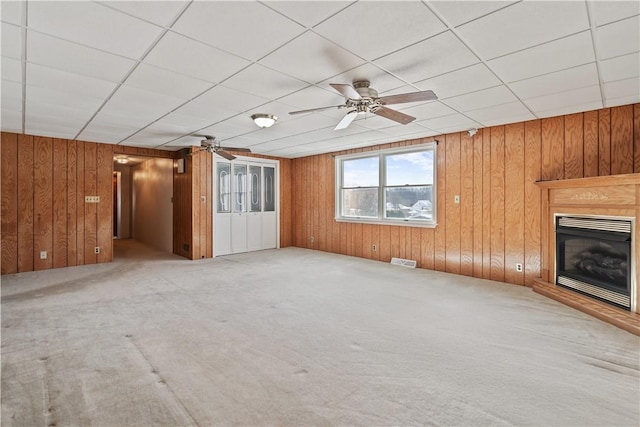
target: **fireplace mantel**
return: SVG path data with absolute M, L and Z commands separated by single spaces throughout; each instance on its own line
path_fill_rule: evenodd
M 541 232 L 541 278 L 534 283 L 534 290 L 589 313 L 632 332 L 640 336 L 640 317 L 637 313 L 640 307 L 640 291 L 638 291 L 638 271 L 640 264 L 640 224 L 636 221 L 640 214 L 640 173 L 550 181 L 541 181 L 536 183 L 541 190 L 542 211 Z M 632 296 L 635 300 L 633 313 L 628 312 L 579 294 L 564 289 L 555 285 L 555 229 L 554 218 L 560 214 L 594 216 L 626 217 L 634 219 L 632 232 L 634 259 L 632 269 L 632 285 L 636 290 Z M 601 313 L 610 313 L 616 318 L 614 322 Z M 627 319 L 628 327 L 620 323 L 620 318 Z

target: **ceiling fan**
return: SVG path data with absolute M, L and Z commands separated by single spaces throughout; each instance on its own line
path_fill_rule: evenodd
M 414 92 L 378 97 L 378 93 L 375 89 L 371 88 L 368 80 L 353 81 L 353 85 L 343 84 L 330 84 L 333 88 L 345 97 L 345 103 L 341 105 L 316 108 L 290 112 L 291 115 L 318 111 L 335 108 L 342 109 L 348 109 L 347 113 L 334 129 L 339 130 L 348 127 L 358 114 L 369 112 L 386 118 L 402 124 L 407 124 L 416 119 L 414 117 L 386 107 L 386 105 L 414 102 L 435 100 L 438 98 L 432 90 Z
M 205 150 L 211 153 L 215 153 L 228 160 L 232 160 L 236 158 L 235 156 L 227 151 L 242 152 L 251 152 L 251 150 L 247 148 L 229 147 L 225 147 L 221 146 L 219 141 L 217 141 L 215 137 L 210 135 L 193 135 L 195 136 L 205 138 L 200 142 L 201 150 Z

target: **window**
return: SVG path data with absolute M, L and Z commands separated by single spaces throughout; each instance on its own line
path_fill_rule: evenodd
M 336 157 L 336 220 L 366 222 L 419 226 L 435 226 L 435 143 L 353 155 Z

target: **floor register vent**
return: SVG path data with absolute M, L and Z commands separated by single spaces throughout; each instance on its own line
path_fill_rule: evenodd
M 416 268 L 417 262 L 414 260 L 403 259 L 395 257 L 391 259 L 391 264 L 394 265 L 402 266 L 410 268 Z

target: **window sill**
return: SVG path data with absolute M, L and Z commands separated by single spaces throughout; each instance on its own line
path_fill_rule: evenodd
M 437 224 L 435 222 L 419 221 L 405 219 L 391 220 L 368 219 L 362 218 L 344 218 L 341 217 L 333 219 L 337 222 L 351 223 L 364 224 L 370 224 L 381 225 L 396 226 L 413 227 L 420 228 L 436 228 Z

